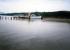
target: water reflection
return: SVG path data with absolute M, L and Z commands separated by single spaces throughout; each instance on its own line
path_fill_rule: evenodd
M 9 17 L 4 18 L 6 17 L 0 17 L 0 50 L 70 50 L 70 24 L 62 22 L 48 21 L 49 20 L 45 21 L 47 20 L 35 19 L 24 19 Z

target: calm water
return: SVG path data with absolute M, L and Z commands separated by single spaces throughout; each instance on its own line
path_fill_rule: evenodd
M 0 50 L 70 50 L 70 23 L 64 22 L 49 21 L 45 20 L 37 19 L 32 19 L 28 20 L 22 19 L 17 19 L 6 17 L 8 18 L 3 17 L 3 19 L 1 16 L 0 21 Z

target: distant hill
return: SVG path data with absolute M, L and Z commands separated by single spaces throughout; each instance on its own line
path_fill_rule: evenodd
M 44 19 L 46 17 L 50 17 L 61 18 L 70 18 L 70 11 L 57 11 L 55 12 L 42 12 L 41 15 Z
M 0 14 L 5 14 L 2 12 L 0 12 Z
M 18 15 L 16 16 L 22 15 L 26 15 L 28 13 L 4 13 L 0 14 L 1 15 L 6 15 L 11 16 Z

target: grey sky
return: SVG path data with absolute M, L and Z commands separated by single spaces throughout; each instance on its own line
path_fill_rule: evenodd
M 38 11 L 42 12 L 43 11 L 53 11 L 66 10 L 70 11 L 70 0 L 0 0 L 0 11 L 3 12 L 27 12 Z

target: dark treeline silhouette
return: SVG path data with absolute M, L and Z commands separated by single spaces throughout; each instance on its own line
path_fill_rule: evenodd
M 42 16 L 42 18 L 49 18 L 47 17 L 52 18 L 70 18 L 70 11 L 57 11 L 53 12 L 31 12 L 31 14 L 35 14 L 37 16 Z M 29 13 L 22 12 L 24 13 L 10 13 L 0 14 L 1 15 L 8 15 L 12 16 L 16 15 L 20 16 L 18 15 L 23 15 L 24 16 L 28 14 Z
M 22 15 L 27 15 L 29 13 L 3 13 L 5 14 L 0 14 L 1 15 L 5 15 L 10 16 L 19 15 L 17 16 Z
M 43 18 L 49 17 L 54 18 L 70 18 L 70 11 L 58 11 L 54 12 L 42 12 L 41 15 Z

